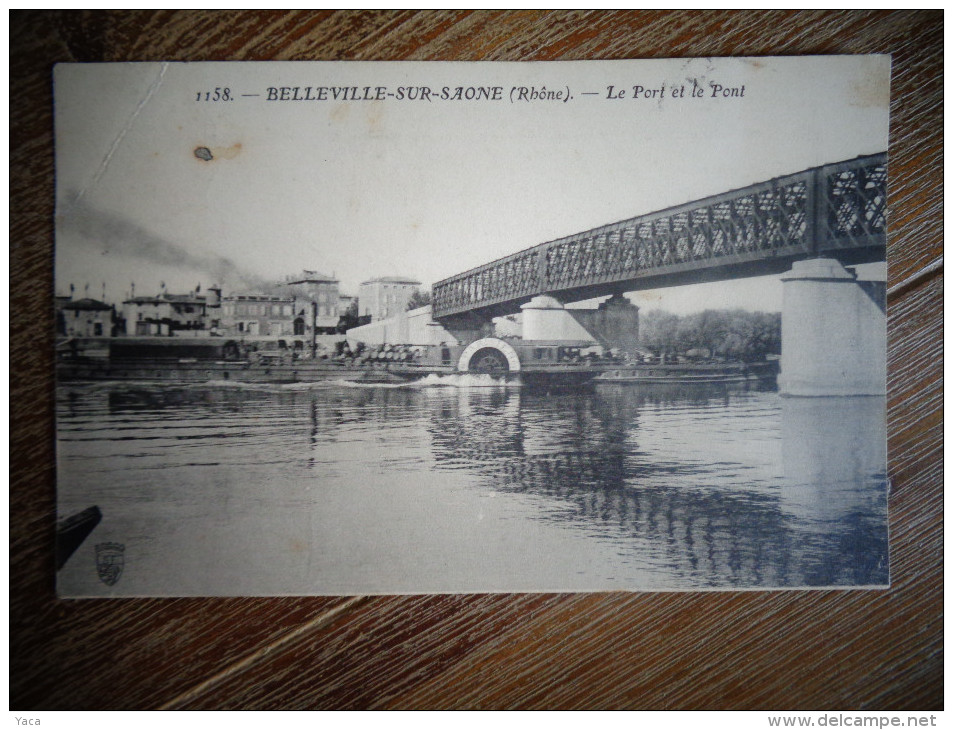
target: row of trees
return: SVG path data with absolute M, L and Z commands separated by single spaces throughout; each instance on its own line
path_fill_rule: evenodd
M 763 360 L 767 354 L 779 354 L 781 346 L 781 313 L 752 312 L 739 309 L 727 310 L 710 310 L 682 316 L 663 310 L 647 311 L 640 319 L 640 344 L 657 355 L 696 354 L 721 357 L 749 362 Z
M 426 290 L 415 290 L 412 294 L 408 301 L 406 308 L 407 311 L 431 304 L 432 299 L 430 291 Z

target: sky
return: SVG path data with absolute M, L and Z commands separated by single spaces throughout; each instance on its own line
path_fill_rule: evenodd
M 60 64 L 54 74 L 57 193 L 55 289 L 68 294 L 70 284 L 99 298 L 105 282 L 107 300 L 154 293 L 165 283 L 169 291 L 183 292 L 217 283 L 227 292 L 254 289 L 307 268 L 338 277 L 344 293 L 357 294 L 360 282 L 379 276 L 411 276 L 431 287 L 434 281 L 534 245 L 594 227 L 812 167 L 886 150 L 889 100 L 889 58 L 882 56 L 548 63 L 331 63 Z M 768 311 L 780 308 L 780 283 L 772 277 L 638 293 L 631 298 L 641 306 L 691 311 L 718 303 Z M 495 99 L 433 99 L 443 89 L 499 88 Z

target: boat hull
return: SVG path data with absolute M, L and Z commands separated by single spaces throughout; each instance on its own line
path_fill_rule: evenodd
M 660 384 L 725 384 L 770 383 L 776 381 L 778 370 L 776 361 L 750 364 L 738 363 L 715 364 L 635 365 L 622 368 L 609 368 L 595 379 L 597 383 L 618 383 L 647 385 Z

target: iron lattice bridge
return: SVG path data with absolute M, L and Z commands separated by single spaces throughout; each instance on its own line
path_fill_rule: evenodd
M 437 319 L 472 313 L 491 316 L 516 312 L 521 304 L 539 294 L 554 294 L 565 302 L 642 289 L 785 272 L 795 260 L 817 256 L 833 256 L 846 265 L 886 260 L 887 168 L 885 152 L 815 168 L 547 242 L 437 282 L 433 288 L 433 317 Z

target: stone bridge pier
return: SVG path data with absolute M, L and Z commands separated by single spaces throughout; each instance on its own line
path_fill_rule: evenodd
M 615 348 L 634 355 L 637 351 L 639 332 L 639 309 L 622 295 L 615 295 L 594 309 L 566 309 L 558 299 L 549 295 L 539 295 L 521 307 L 523 316 L 523 340 L 562 341 L 575 344 L 591 340 L 607 348 Z
M 780 393 L 791 396 L 838 396 L 885 395 L 886 371 L 886 326 L 885 281 L 863 281 L 833 258 L 818 258 L 794 263 L 792 269 L 780 277 L 783 283 L 781 372 L 778 380 Z

